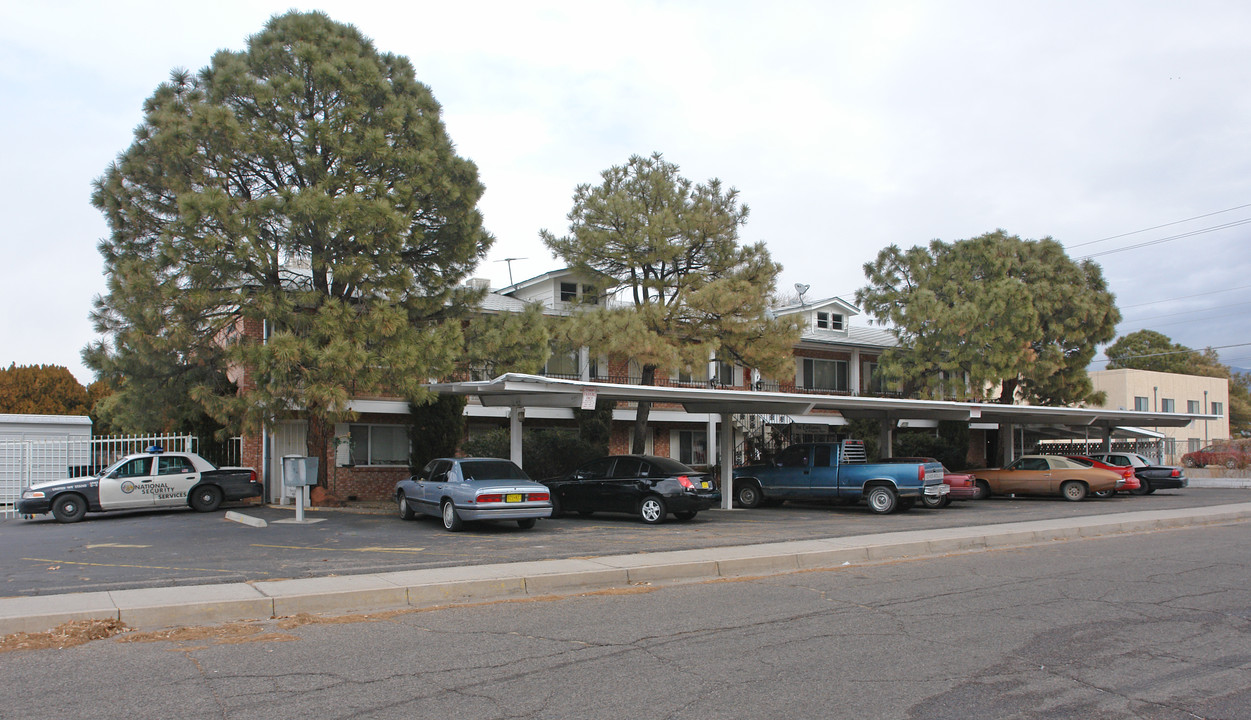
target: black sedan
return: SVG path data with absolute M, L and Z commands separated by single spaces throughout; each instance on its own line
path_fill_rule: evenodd
M 670 512 L 679 520 L 691 520 L 700 511 L 714 507 L 721 499 L 720 491 L 712 476 L 695 470 L 670 458 L 644 455 L 606 456 L 589 462 L 565 476 L 541 481 L 550 489 L 554 517 L 563 512 L 576 512 L 586 515 L 599 511 L 634 514 L 647 524 L 661 523 Z
M 1188 480 L 1180 467 L 1156 465 L 1143 455 L 1130 452 L 1107 452 L 1103 453 L 1091 453 L 1089 457 L 1109 464 L 1123 466 L 1131 466 L 1140 483 L 1139 489 L 1129 491 L 1133 494 L 1138 495 L 1150 494 L 1159 489 L 1170 489 L 1187 488 Z

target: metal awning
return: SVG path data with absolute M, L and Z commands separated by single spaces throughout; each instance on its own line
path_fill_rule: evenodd
M 1121 427 L 1183 427 L 1195 420 L 1218 420 L 1217 415 L 1131 411 L 1115 409 L 1058 407 L 837 395 L 821 395 L 743 390 L 634 385 L 560 379 L 533 375 L 509 373 L 487 381 L 436 383 L 425 386 L 439 393 L 477 396 L 484 406 L 524 407 L 528 406 L 579 407 L 587 395 L 622 401 L 680 404 L 691 413 L 792 415 L 800 422 L 822 422 L 805 416 L 815 409 L 836 410 L 847 418 L 899 419 L 906 418 L 1020 425 L 1057 425 L 1106 429 Z
M 872 418 L 884 420 L 884 447 L 889 448 L 891 424 L 900 419 L 945 420 L 1004 426 L 1061 426 L 1097 430 L 1108 438 L 1116 427 L 1183 427 L 1195 420 L 1215 420 L 1218 416 L 1208 415 L 1079 408 L 920 400 L 839 395 L 816 395 L 748 390 L 632 385 L 560 379 L 534 375 L 509 373 L 490 380 L 430 384 L 425 387 L 440 393 L 478 397 L 483 406 L 510 407 L 510 451 L 513 461 L 521 463 L 521 410 L 526 407 L 592 407 L 598 398 L 632 402 L 645 401 L 680 405 L 689 413 L 721 415 L 718 445 L 720 458 L 733 458 L 732 414 L 762 414 L 789 415 L 808 423 L 812 410 L 837 410 L 844 418 Z M 721 463 L 722 508 L 731 509 L 733 496 L 732 461 Z

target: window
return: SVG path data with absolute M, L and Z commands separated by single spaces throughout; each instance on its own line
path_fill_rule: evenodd
M 195 472 L 195 468 L 187 457 L 177 456 L 161 456 L 158 460 L 158 475 L 184 474 Z
M 678 434 L 678 454 L 676 459 L 680 462 L 687 465 L 706 465 L 708 461 L 707 431 L 680 430 Z
M 1150 411 L 1149 398 L 1144 396 L 1135 396 L 1134 401 L 1134 411 Z
M 878 371 L 878 363 L 875 361 L 862 361 L 861 380 L 863 392 L 880 394 L 883 393 L 883 384 L 882 379 Z
M 1210 414 L 1218 416 L 1223 416 L 1223 403 L 1219 402 L 1210 402 Z
M 708 383 L 707 364 L 685 370 L 679 370 L 677 375 L 678 383 L 695 384 L 703 384 Z M 712 380 L 713 384 L 730 386 L 734 384 L 734 365 L 721 361 L 715 361 L 715 375 Z
M 776 458 L 776 465 L 783 467 L 808 467 L 808 447 L 801 445 L 792 445 L 779 453 Z
M 147 477 L 150 473 L 151 461 L 151 457 L 143 457 L 130 460 L 120 467 L 113 474 L 114 478 Z
M 1162 398 L 1160 411 L 1166 413 L 1171 413 L 1175 412 L 1175 401 L 1171 398 Z
M 576 350 L 572 351 L 560 351 L 553 348 L 553 353 L 548 359 L 545 365 L 543 374 L 547 376 L 555 376 L 571 378 L 580 378 L 579 366 L 580 352 Z
M 838 391 L 848 391 L 848 362 L 840 360 L 822 360 L 806 358 L 803 361 L 803 368 L 802 387 L 808 389 Z
M 1190 414 L 1200 414 L 1200 401 L 1196 400 L 1187 400 L 1187 412 Z
M 1188 438 L 1188 452 L 1198 452 L 1201 448 L 1200 439 L 1198 438 Z
M 816 314 L 816 327 L 820 329 L 839 330 L 843 330 L 843 316 L 840 314 L 834 314 L 819 310 Z
M 598 304 L 598 298 L 593 287 L 586 285 L 582 285 L 579 293 L 579 287 L 577 283 L 569 282 L 560 282 L 559 297 L 561 302 L 578 302 L 579 300 L 591 304 Z
M 405 426 L 352 424 L 349 428 L 352 463 L 358 466 L 383 465 L 404 465 L 408 463 L 409 453 L 409 442 Z

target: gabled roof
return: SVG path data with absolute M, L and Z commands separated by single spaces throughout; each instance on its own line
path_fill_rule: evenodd
M 573 278 L 582 279 L 586 276 L 578 274 L 572 268 L 566 267 L 547 272 L 495 291 L 501 294 L 510 295 L 519 291 L 561 278 Z M 604 278 L 609 278 L 610 276 L 597 273 L 593 273 Z
M 878 328 L 859 326 L 850 326 L 844 331 L 833 331 L 820 329 L 806 328 L 799 339 L 803 342 L 872 348 L 881 348 L 894 347 L 898 345 L 898 341 L 895 335 L 890 331 Z
M 773 309 L 774 315 L 787 315 L 813 311 L 832 307 L 845 315 L 860 315 L 860 309 L 838 297 L 834 296 L 826 299 L 785 306 Z

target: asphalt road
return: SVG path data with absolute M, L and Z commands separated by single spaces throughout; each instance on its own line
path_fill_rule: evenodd
M 821 718 L 963 720 L 970 718 L 1212 720 L 1251 716 L 1251 522 L 719 582 L 635 588 L 627 591 L 324 620 L 293 618 L 154 634 L 131 633 L 69 649 L 7 652 L 0 663 L 0 684 L 9 691 L 0 718 L 203 718 L 521 718 Z
M 629 516 L 603 514 L 540 521 L 534 529 L 522 530 L 513 523 L 469 524 L 463 533 L 447 533 L 435 518 L 402 522 L 396 513 L 375 514 L 341 511 L 309 511 L 306 517 L 326 519 L 313 525 L 274 524 L 274 520 L 294 517 L 294 507 L 235 506 L 235 510 L 270 521 L 267 528 L 255 528 L 225 520 L 223 511 L 203 515 L 186 510 L 151 510 L 94 515 L 79 523 L 64 525 L 46 516 L 31 520 L 17 518 L 0 521 L 1 597 L 163 586 L 267 580 L 451 566 L 725 546 L 909 530 L 1000 523 L 1154 509 L 1164 509 L 1245 502 L 1251 495 L 1247 490 L 1190 488 L 1139 497 L 1127 496 L 1073 503 L 1051 498 L 999 498 L 978 502 L 959 502 L 939 511 L 921 509 L 885 516 L 871 514 L 863 507 L 790 504 L 775 508 L 704 512 L 692 521 L 648 526 Z

